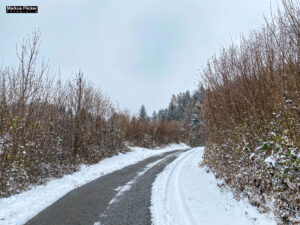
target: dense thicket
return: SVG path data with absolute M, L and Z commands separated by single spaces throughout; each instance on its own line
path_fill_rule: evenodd
M 129 145 L 134 146 L 138 146 L 150 148 L 165 145 L 171 143 L 176 143 L 183 142 L 183 134 L 180 128 L 180 124 L 176 123 L 175 121 L 153 122 L 149 120 L 136 118 L 134 115 L 131 119 L 129 115 L 124 113 L 119 115 L 120 123 L 120 129 L 124 135 L 125 139 L 127 140 Z
M 239 194 L 244 194 L 263 211 L 275 207 L 275 212 L 284 224 L 300 224 L 300 218 L 300 93 L 300 9 L 298 4 L 290 1 L 282 1 L 285 9 L 259 30 L 251 32 L 249 36 L 243 37 L 239 45 L 234 44 L 221 50 L 219 56 L 212 57 L 203 73 L 205 81 L 206 97 L 204 104 L 204 122 L 206 126 L 206 143 L 205 162 L 217 175 L 221 177 Z
M 40 34 L 37 32 L 19 45 L 18 54 L 19 64 L 18 68 L 5 68 L 0 71 L 0 178 L 0 196 L 7 196 L 25 189 L 32 184 L 39 184 L 44 182 L 50 177 L 59 177 L 66 173 L 74 171 L 80 163 L 94 163 L 104 158 L 125 150 L 124 140 L 118 126 L 118 122 L 111 103 L 101 92 L 90 85 L 83 79 L 82 73 L 78 73 L 74 80 L 66 82 L 49 78 L 54 76 L 49 73 L 48 65 L 43 62 L 38 66 L 38 51 Z

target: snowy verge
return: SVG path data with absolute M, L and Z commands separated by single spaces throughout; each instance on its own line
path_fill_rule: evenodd
M 59 179 L 54 179 L 46 184 L 44 185 L 36 186 L 30 190 L 7 198 L 0 198 L 0 225 L 20 225 L 25 223 L 41 211 L 72 190 L 81 186 L 104 175 L 136 163 L 149 157 L 159 155 L 169 151 L 189 148 L 184 144 L 173 144 L 163 148 L 154 150 L 143 148 L 133 147 L 130 152 L 105 159 L 96 164 L 90 166 L 82 165 L 79 171 L 69 175 L 66 175 Z
M 183 153 L 174 161 L 165 168 L 163 172 L 158 175 L 153 185 L 152 190 L 151 205 L 152 221 L 153 225 L 196 225 L 200 224 L 219 225 L 276 225 L 274 216 L 266 214 L 260 214 L 256 208 L 250 204 L 246 198 L 239 201 L 235 200 L 231 192 L 218 187 L 218 181 L 208 169 L 204 167 L 200 167 L 200 163 L 202 159 L 204 148 L 195 148 L 187 152 Z

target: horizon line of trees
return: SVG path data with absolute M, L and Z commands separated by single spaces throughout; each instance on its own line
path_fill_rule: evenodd
M 120 128 L 126 140 L 132 145 L 147 147 L 153 147 L 167 144 L 173 142 L 177 143 L 182 142 L 186 143 L 192 146 L 204 145 L 204 131 L 201 114 L 201 106 L 205 93 L 205 89 L 201 88 L 191 95 L 189 91 L 173 95 L 167 108 L 159 110 L 157 114 L 155 110 L 150 117 L 147 113 L 145 105 L 142 105 L 137 116 L 130 116 L 128 112 L 119 112 L 119 122 Z

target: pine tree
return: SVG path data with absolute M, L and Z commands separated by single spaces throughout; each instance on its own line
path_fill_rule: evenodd
M 168 120 L 178 120 L 178 114 L 177 107 L 173 101 L 171 101 L 168 108 L 168 115 L 167 113 L 168 117 Z
M 199 112 L 197 108 L 198 107 L 194 108 L 194 111 L 192 116 L 191 127 L 197 127 L 201 125 L 201 121 L 198 113 Z
M 157 111 L 153 111 L 151 119 L 152 122 L 157 122 L 158 120 L 158 116 L 156 112 Z
M 159 121 L 163 121 L 167 120 L 167 116 L 168 118 L 167 113 L 167 109 L 161 109 L 160 111 L 159 109 L 158 115 L 158 119 Z
M 146 109 L 144 105 L 142 105 L 139 112 L 139 119 L 142 120 L 147 120 L 148 116 L 147 117 Z

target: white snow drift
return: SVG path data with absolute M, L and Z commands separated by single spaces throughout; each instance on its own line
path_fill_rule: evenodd
M 69 175 L 67 175 L 59 179 L 55 179 L 44 185 L 37 186 L 30 190 L 17 195 L 12 196 L 8 198 L 4 198 L 0 199 L 0 225 L 22 225 L 41 211 L 72 190 L 87 183 L 104 175 L 123 168 L 126 166 L 136 163 L 149 157 L 161 154 L 165 152 L 177 149 L 185 149 L 189 147 L 184 144 L 179 145 L 171 145 L 165 148 L 158 150 L 154 150 L 142 148 L 132 148 L 132 151 L 125 154 L 120 154 L 114 157 L 103 160 L 97 164 L 89 166 L 82 165 L 79 171 Z
M 217 181 L 213 174 L 206 168 L 198 166 L 202 158 L 204 148 L 196 148 L 181 154 L 177 159 L 167 166 L 163 172 L 159 174 L 153 185 L 152 192 L 151 207 L 152 219 L 153 225 L 243 225 L 248 225 L 252 224 L 259 225 L 267 225 L 276 224 L 273 216 L 259 213 L 256 208 L 250 205 L 249 201 L 244 199 L 239 201 L 235 200 L 231 192 L 224 190 L 222 191 L 217 185 Z

